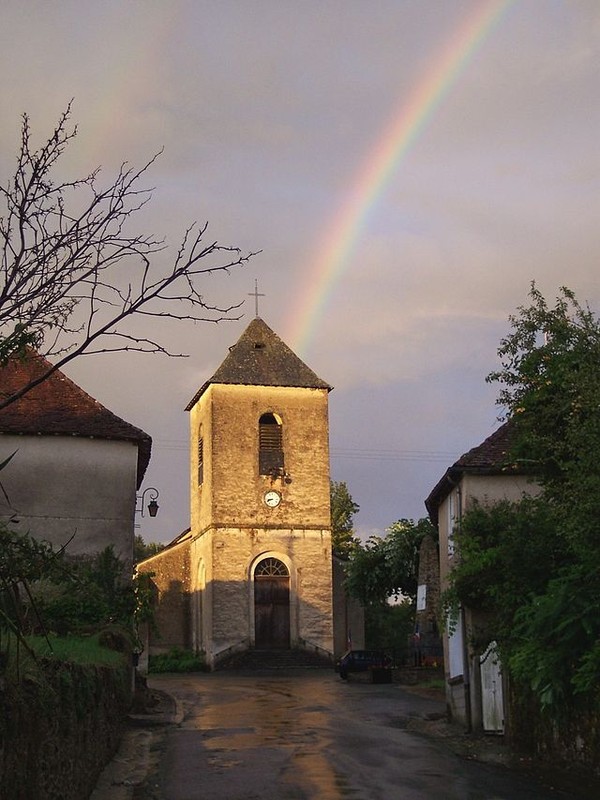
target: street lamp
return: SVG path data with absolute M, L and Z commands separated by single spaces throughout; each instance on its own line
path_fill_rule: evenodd
M 159 493 L 157 489 L 153 487 L 149 487 L 144 490 L 144 492 L 138 497 L 139 507 L 135 510 L 139 512 L 141 517 L 145 516 L 144 510 L 147 494 L 150 498 L 147 507 L 149 516 L 153 518 L 157 516 L 159 508 L 157 500 L 159 496 Z

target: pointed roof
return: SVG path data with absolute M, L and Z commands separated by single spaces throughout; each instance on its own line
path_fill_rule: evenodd
M 217 383 L 240 385 L 315 388 L 331 390 L 331 386 L 317 376 L 279 337 L 260 317 L 256 317 L 249 324 L 236 343 L 230 349 L 229 354 L 211 378 L 203 384 L 185 409 L 190 410 L 196 403 L 209 385 Z
M 437 512 L 440 505 L 464 474 L 490 475 L 511 474 L 521 472 L 510 459 L 510 450 L 514 436 L 514 424 L 509 420 L 500 427 L 480 444 L 463 454 L 452 466 L 448 468 L 443 476 L 433 489 L 425 501 L 425 505 L 432 520 L 437 519 Z
M 0 434 L 27 435 L 62 435 L 128 441 L 138 444 L 138 486 L 140 485 L 150 459 L 152 439 L 148 434 L 115 415 L 73 382 L 61 370 L 57 370 L 19 399 L 0 411 Z M 33 350 L 28 350 L 22 359 L 16 358 L 0 369 L 0 396 L 9 396 L 51 368 L 51 363 Z

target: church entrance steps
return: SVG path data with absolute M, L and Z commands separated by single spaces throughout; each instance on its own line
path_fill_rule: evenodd
M 271 650 L 252 649 L 233 654 L 217 664 L 216 670 L 254 670 L 267 669 L 271 670 L 301 668 L 333 668 L 333 662 L 324 656 L 314 652 L 300 649 L 278 650 Z

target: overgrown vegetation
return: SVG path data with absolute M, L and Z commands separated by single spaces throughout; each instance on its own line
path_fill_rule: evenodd
M 343 559 L 347 559 L 359 544 L 354 532 L 354 515 L 358 512 L 360 507 L 354 500 L 345 482 L 330 481 L 331 522 L 332 548 L 334 555 Z
M 409 650 L 409 639 L 414 630 L 415 608 L 413 602 L 406 601 L 393 605 L 386 602 L 367 605 L 365 609 L 365 645 L 367 649 L 384 650 L 392 656 L 396 664 L 402 664 L 406 662 Z
M 427 518 L 416 521 L 401 518 L 388 528 L 385 537 L 371 536 L 364 546 L 357 542 L 350 553 L 346 569 L 346 588 L 349 594 L 361 602 L 365 608 L 365 639 L 367 648 L 385 649 L 393 653 L 397 663 L 403 663 L 408 655 L 410 635 L 414 632 L 415 618 L 415 606 L 418 577 L 419 550 L 424 537 L 429 534 L 435 534 L 435 530 Z M 402 598 L 398 604 L 390 604 L 391 598 Z
M 140 534 L 135 536 L 134 543 L 134 553 L 133 557 L 134 565 L 161 552 L 165 547 L 165 545 L 161 543 L 151 542 L 146 542 Z
M 41 652 L 51 653 L 64 648 L 59 637 L 70 637 L 74 648 L 78 649 L 77 638 L 103 631 L 95 641 L 114 650 L 130 650 L 135 646 L 134 637 L 135 623 L 146 620 L 151 613 L 151 600 L 148 576 L 142 575 L 132 581 L 110 547 L 93 556 L 68 558 L 62 550 L 55 550 L 50 544 L 0 526 L 0 652 L 4 653 L 3 663 L 8 663 L 11 651 L 19 658 L 23 651 L 32 659 Z M 31 637 L 42 637 L 40 642 Z M 93 640 L 88 639 L 90 648 Z
M 600 707 L 600 421 L 600 323 L 596 315 L 580 304 L 570 290 L 563 288 L 552 308 L 533 284 L 528 305 L 511 318 L 512 331 L 501 343 L 499 350 L 502 367 L 488 378 L 502 385 L 498 401 L 513 429 L 512 465 L 534 474 L 543 490 L 537 499 L 525 498 L 516 504 L 501 503 L 491 508 L 474 507 L 463 518 L 457 536 L 460 559 L 451 576 L 451 588 L 445 600 L 489 611 L 489 624 L 479 632 L 482 647 L 494 637 L 498 642 L 505 665 L 513 679 L 529 687 L 543 708 L 555 714 L 580 706 Z
M 386 603 L 389 597 L 403 596 L 414 603 L 417 590 L 419 549 L 424 536 L 428 534 L 435 536 L 435 530 L 428 519 L 422 518 L 416 522 L 409 519 L 400 519 L 388 528 L 385 537 L 371 536 L 363 547 L 358 547 L 353 550 L 348 566 L 346 577 L 346 585 L 349 593 L 365 605 Z

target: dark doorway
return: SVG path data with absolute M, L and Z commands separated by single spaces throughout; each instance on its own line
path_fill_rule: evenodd
M 255 620 L 255 646 L 259 649 L 289 649 L 290 643 L 290 611 L 289 588 L 289 573 L 285 564 L 274 558 L 267 558 L 258 564 L 254 576 Z

